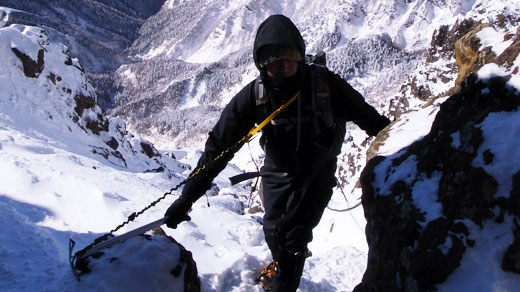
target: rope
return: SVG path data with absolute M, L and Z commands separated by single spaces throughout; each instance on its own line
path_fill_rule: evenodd
M 350 211 L 358 207 L 363 203 L 361 201 L 354 205 L 354 206 L 343 209 L 338 209 L 332 208 L 328 206 L 327 207 L 329 210 L 337 212 L 345 212 Z M 340 190 L 347 204 L 349 204 L 349 202 L 345 194 L 342 186 L 340 185 L 338 185 L 338 187 Z
M 300 91 L 298 91 L 294 96 L 276 110 L 268 117 L 261 123 L 256 127 L 255 127 L 248 133 L 246 137 L 247 137 L 248 141 L 268 123 L 284 110 L 295 100 L 300 95 Z
M 358 207 L 363 203 L 360 201 L 355 205 L 351 207 L 349 207 L 345 209 L 335 209 L 328 206 L 327 207 L 329 210 L 337 212 L 345 212 L 350 211 Z M 362 233 L 364 233 L 364 229 L 362 228 L 361 227 L 354 216 L 353 213 L 349 213 L 351 216 L 354 222 L 358 228 Z M 349 203 L 341 185 L 339 185 L 339 187 L 344 198 L 347 203 L 348 205 Z
M 276 110 L 268 117 L 257 126 L 253 127 L 246 135 L 233 145 L 224 150 L 207 165 L 205 164 L 195 169 L 188 177 L 188 178 L 182 181 L 159 198 L 151 203 L 140 211 L 139 212 L 135 212 L 128 216 L 127 220 L 122 223 L 107 233 L 95 239 L 93 243 L 90 244 L 83 249 L 75 253 L 76 258 L 80 258 L 84 253 L 95 245 L 100 243 L 106 240 L 116 232 L 142 214 L 147 210 L 154 206 L 162 200 L 168 195 L 172 194 L 172 192 L 177 190 L 181 186 L 185 184 L 196 176 L 207 170 L 225 156 L 232 151 L 235 152 L 243 146 L 243 144 L 249 142 L 252 138 L 258 132 L 273 119 L 284 110 L 301 94 L 299 90 L 294 96 Z
M 251 188 L 248 200 L 248 206 L 250 209 L 254 201 L 253 193 L 257 190 L 257 186 L 259 181 L 259 177 L 258 176 L 255 180 L 255 182 Z M 248 142 L 248 146 L 250 157 L 258 173 L 260 170 L 253 156 L 250 145 Z
M 140 211 L 139 212 L 135 212 L 128 216 L 127 220 L 122 223 L 107 233 L 95 239 L 93 243 L 90 244 L 81 250 L 75 253 L 76 258 L 80 258 L 87 251 L 94 246 L 106 240 L 116 232 L 123 227 L 132 221 L 137 217 L 145 212 L 145 211 L 154 206 L 162 200 L 168 195 L 170 194 L 188 181 L 188 179 L 185 179 L 177 185 L 164 194 L 159 198 L 151 203 Z
M 350 211 L 360 206 L 361 204 L 361 202 L 360 202 L 355 205 L 351 207 L 344 209 L 335 209 L 328 206 L 327 207 L 329 210 L 337 212 L 345 212 Z

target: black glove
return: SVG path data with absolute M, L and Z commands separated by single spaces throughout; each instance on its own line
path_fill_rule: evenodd
M 191 201 L 182 196 L 181 196 L 171 204 L 171 205 L 167 210 L 164 217 L 167 217 L 165 224 L 169 227 L 175 229 L 180 222 L 186 221 L 190 221 L 191 217 L 186 213 L 191 209 L 192 205 Z

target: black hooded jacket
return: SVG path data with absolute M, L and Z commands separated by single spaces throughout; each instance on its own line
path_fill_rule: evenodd
M 320 135 L 316 135 L 309 120 L 300 119 L 299 125 L 279 125 L 268 124 L 262 131 L 262 142 L 266 155 L 264 164 L 272 171 L 287 173 L 305 178 L 323 161 L 333 159 L 340 153 L 345 134 L 345 123 L 351 121 L 370 135 L 375 135 L 389 123 L 388 119 L 380 114 L 372 107 L 366 103 L 361 95 L 339 76 L 331 72 L 327 71 L 334 122 L 334 127 L 323 128 Z M 219 155 L 242 138 L 259 122 L 258 109 L 255 100 L 255 81 L 252 81 L 236 94 L 223 111 L 218 121 L 210 133 L 205 145 L 205 150 L 198 163 L 198 167 L 212 165 L 204 173 L 188 181 L 182 194 L 193 202 L 203 195 L 210 186 L 212 181 L 233 157 L 233 153 L 229 153 L 215 164 L 210 163 Z M 270 102 L 269 107 L 274 110 L 300 89 L 301 94 L 299 98 L 277 117 L 277 119 L 293 119 L 298 116 L 303 117 L 311 115 L 311 68 L 302 61 L 297 72 L 298 82 L 290 88 L 279 90 L 270 88 L 266 74 L 260 70 L 265 84 Z M 281 15 L 272 15 L 259 26 L 254 45 L 254 60 L 258 68 L 258 52 L 265 45 L 294 45 L 305 57 L 305 46 L 301 34 L 289 18 Z

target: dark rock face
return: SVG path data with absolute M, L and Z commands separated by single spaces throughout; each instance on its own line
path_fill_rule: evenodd
M 151 158 L 155 156 L 159 156 L 159 154 L 158 152 L 152 144 L 146 141 L 147 142 L 141 142 L 140 145 L 142 150 L 146 155 L 147 157 Z
M 196 292 L 201 290 L 201 285 L 196 264 L 190 251 L 186 249 L 183 245 L 178 242 L 172 237 L 167 235 L 162 229 L 163 228 L 158 227 L 153 230 L 153 234 L 166 237 L 169 239 L 180 248 L 180 258 L 177 266 L 175 266 L 170 272 L 174 277 L 178 277 L 184 269 L 184 292 Z
M 184 292 L 192 292 L 201 291 L 201 285 L 197 269 L 196 262 L 193 260 L 192 253 L 183 246 L 174 240 L 179 246 L 181 250 L 179 265 L 170 272 L 175 276 L 185 268 L 184 275 Z
M 465 19 L 460 22 L 456 22 L 454 26 L 450 28 L 448 25 L 444 25 L 434 32 L 430 46 L 426 58 L 426 62 L 433 62 L 437 61 L 441 57 L 447 59 L 453 56 L 454 49 L 456 41 L 479 25 L 479 23 L 471 19 Z
M 502 270 L 516 273 L 520 273 L 520 177 L 519 166 L 512 166 L 515 172 L 502 174 L 512 177 L 513 187 L 509 196 L 497 196 L 498 181 L 482 167 L 475 166 L 474 160 L 481 158 L 485 166 L 494 163 L 496 154 L 489 149 L 480 149 L 484 141 L 483 132 L 479 125 L 491 113 L 516 111 L 520 106 L 520 93 L 511 91 L 506 85 L 509 77 L 499 77 L 479 81 L 473 74 L 463 84 L 462 90 L 443 103 L 428 135 L 401 151 L 389 157 L 376 157 L 369 161 L 360 178 L 363 191 L 362 201 L 367 221 L 366 233 L 369 246 L 368 265 L 362 282 L 354 291 L 434 291 L 436 285 L 445 281 L 460 265 L 465 252 L 476 244 L 476 239 L 472 238 L 468 223 L 481 229 L 486 222 L 505 224 L 513 223 L 510 229 L 513 240 L 505 252 L 502 261 Z M 437 209 L 436 217 L 424 211 L 419 200 L 427 200 L 429 208 L 434 204 Z
M 74 109 L 76 113 L 80 116 L 82 116 L 84 111 L 87 109 L 91 109 L 96 106 L 96 104 L 95 97 L 91 96 L 87 96 L 79 95 L 74 98 L 76 105 Z
M 34 60 L 30 57 L 17 49 L 18 48 L 12 48 L 12 50 L 17 57 L 21 60 L 23 67 L 23 71 L 25 75 L 26 76 L 32 78 L 37 78 L 43 70 L 44 68 L 44 50 L 42 49 L 38 51 L 37 60 Z

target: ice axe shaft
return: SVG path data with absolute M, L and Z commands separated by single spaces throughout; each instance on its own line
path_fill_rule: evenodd
M 72 271 L 76 279 L 80 281 L 79 275 L 75 267 L 75 263 L 80 260 L 88 257 L 119 242 L 125 241 L 130 238 L 144 233 L 159 226 L 163 225 L 166 221 L 167 217 L 165 217 L 160 219 L 135 229 L 120 235 L 104 241 L 97 244 L 91 247 L 81 254 L 72 255 L 75 244 L 74 240 L 70 237 L 69 244 L 69 260 Z
M 165 217 L 160 219 L 125 233 L 107 240 L 95 245 L 79 257 L 81 258 L 85 258 L 98 252 L 115 244 L 116 243 L 124 241 L 130 238 L 144 233 L 152 229 L 160 226 L 164 224 L 167 218 Z

